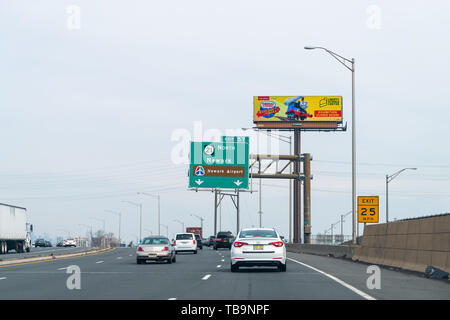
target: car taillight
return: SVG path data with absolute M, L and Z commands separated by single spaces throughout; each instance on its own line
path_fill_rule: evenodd
M 273 242 L 268 244 L 270 245 L 274 245 L 276 247 L 282 247 L 283 246 L 283 242 L 279 241 L 280 242 Z
M 229 238 L 229 241 L 233 241 L 235 239 L 233 238 Z
M 164 251 L 168 251 L 169 249 L 169 247 L 165 247 L 161 250 Z
M 138 247 L 138 251 L 143 251 L 143 248 L 142 247 Z
M 176 244 L 176 240 L 174 240 L 173 242 L 174 246 Z
M 193 240 L 193 244 L 196 244 L 196 240 Z
M 233 243 L 233 246 L 236 247 L 242 247 L 244 245 L 248 245 L 248 243 L 236 241 L 236 242 Z
M 220 238 L 216 238 L 216 241 L 220 241 L 222 239 Z

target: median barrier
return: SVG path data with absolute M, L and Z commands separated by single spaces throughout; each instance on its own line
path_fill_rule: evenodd
M 286 244 L 287 251 L 291 252 L 313 254 L 318 255 L 329 256 L 339 258 L 350 258 L 354 255 L 355 246 L 351 245 L 333 245 L 311 244 L 291 244 Z
M 424 272 L 429 266 L 437 268 L 450 273 L 450 214 L 397 221 L 388 223 L 369 225 L 365 227 L 361 246 L 356 248 L 352 260 L 376 264 L 420 272 Z
M 30 258 L 23 257 L 23 258 L 0 261 L 0 267 L 5 266 L 21 264 L 28 263 L 48 261 L 60 259 L 73 258 L 71 257 L 85 256 L 98 253 L 108 252 L 113 250 L 116 248 L 103 248 L 101 249 L 92 249 L 85 251 L 73 253 L 61 254 L 56 254 L 58 255 L 52 254 L 47 256 L 29 257 Z

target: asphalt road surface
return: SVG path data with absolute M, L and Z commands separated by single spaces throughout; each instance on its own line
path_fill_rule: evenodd
M 327 299 L 350 300 L 383 299 L 450 299 L 450 286 L 446 281 L 427 279 L 413 274 L 381 269 L 381 289 L 368 289 L 366 283 L 368 278 L 367 265 L 344 260 L 303 254 L 288 253 L 287 272 L 280 272 L 273 268 L 245 268 L 236 273 L 230 273 L 230 251 L 226 249 L 215 251 L 210 248 L 204 248 L 195 255 L 191 253 L 181 253 L 177 255 L 177 262 L 172 264 L 150 262 L 143 265 L 136 264 L 135 248 L 118 248 L 113 251 L 75 258 L 10 266 L 0 267 L 0 299 L 50 299 L 54 300 L 67 299 L 119 299 L 198 300 L 253 300 Z M 66 268 L 74 264 L 81 269 L 80 281 L 81 289 L 68 290 L 66 283 L 71 274 L 66 274 Z

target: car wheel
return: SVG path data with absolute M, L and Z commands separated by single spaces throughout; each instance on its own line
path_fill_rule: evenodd
M 195 249 L 194 254 L 197 254 L 197 250 L 196 251 Z
M 278 266 L 278 270 L 281 272 L 286 272 L 287 269 L 286 264 L 285 262 L 285 264 L 281 264 Z
M 240 268 L 236 265 L 231 264 L 231 272 L 237 272 L 239 269 Z
M 217 250 L 217 247 L 215 245 L 214 250 Z
M 138 259 L 137 258 L 137 262 L 136 260 L 137 264 L 142 264 L 142 261 Z
M 168 264 L 171 264 L 172 262 L 172 258 L 169 258 L 167 261 Z
M 176 263 L 176 256 L 174 255 L 173 259 L 173 263 Z

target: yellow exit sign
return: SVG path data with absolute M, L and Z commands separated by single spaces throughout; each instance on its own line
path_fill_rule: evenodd
M 379 223 L 379 196 L 358 196 L 358 223 Z

